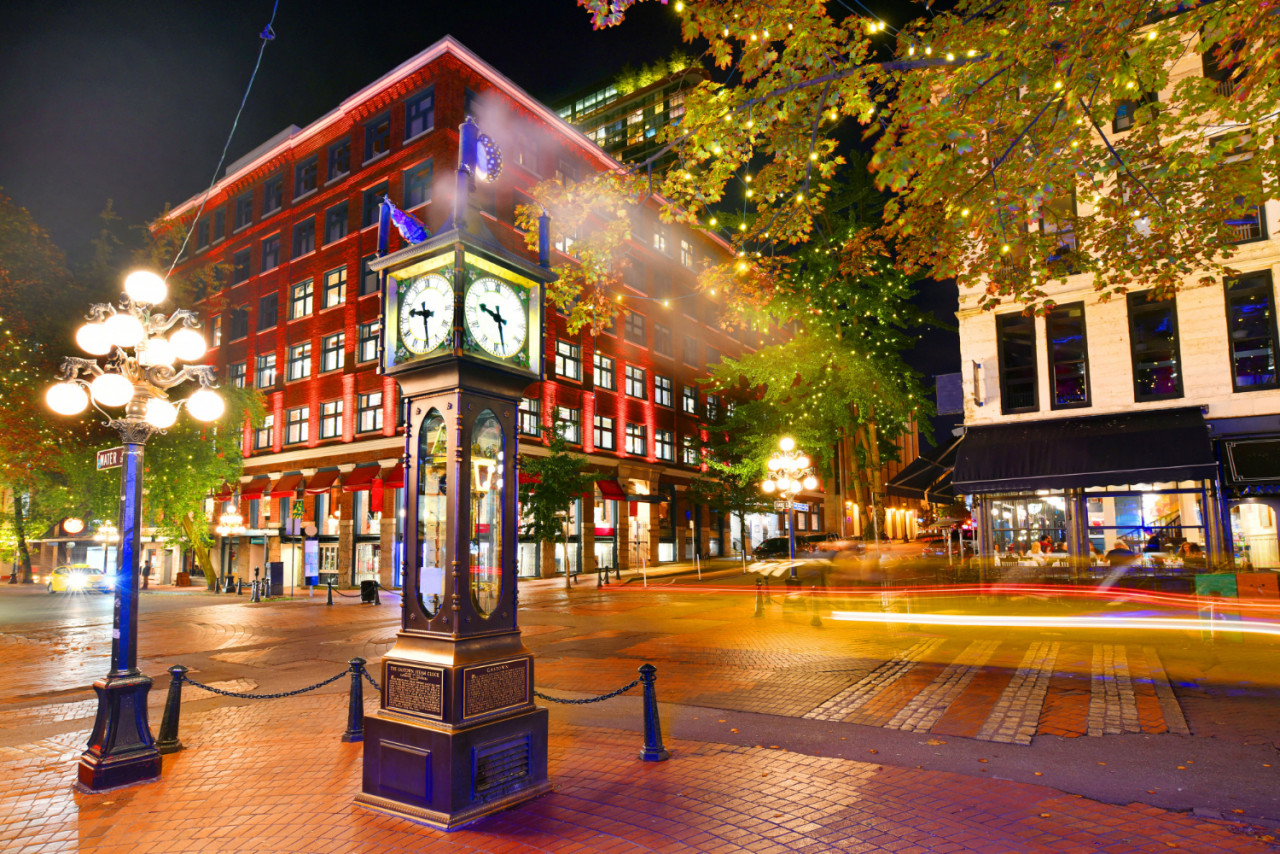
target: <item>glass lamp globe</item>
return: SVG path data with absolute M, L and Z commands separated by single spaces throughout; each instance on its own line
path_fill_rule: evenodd
M 175 332 L 168 340 L 177 359 L 188 362 L 193 362 L 199 359 L 205 354 L 207 347 L 204 337 L 194 329 L 182 328 Z
M 807 456 L 802 454 L 797 458 L 796 463 L 797 467 L 801 469 L 808 468 L 810 464 L 810 460 Z
M 804 488 L 808 490 L 813 490 L 817 488 L 818 484 L 817 478 L 811 475 L 804 478 L 803 483 Z
M 99 356 L 108 354 L 112 347 L 110 337 L 103 323 L 97 322 L 92 322 L 83 325 L 76 331 L 76 342 L 84 351 L 92 355 Z
M 176 421 L 178 413 L 177 408 L 170 402 L 161 398 L 152 398 L 146 402 L 145 417 L 147 423 L 159 429 L 165 429 L 173 425 Z
M 777 486 L 773 480 L 765 480 L 761 486 L 762 490 L 767 494 L 772 494 L 775 490 Z
M 147 270 L 139 270 L 131 273 L 126 277 L 124 285 L 126 293 L 134 302 L 142 304 L 157 304 L 163 302 L 167 297 L 167 286 L 163 278 L 154 272 Z
M 215 420 L 222 415 L 225 409 L 225 404 L 220 395 L 210 389 L 199 389 L 187 401 L 186 406 L 192 417 L 199 421 L 206 422 Z
M 777 471 L 782 467 L 783 463 L 781 459 L 773 455 L 768 461 L 767 466 L 770 471 Z
M 90 392 L 94 401 L 103 406 L 122 406 L 129 402 L 133 395 L 133 386 L 126 378 L 119 374 L 111 373 L 106 373 L 95 378 L 90 385 Z
M 88 406 L 88 395 L 80 385 L 68 381 L 51 386 L 46 394 L 46 403 L 55 412 L 62 415 L 73 415 L 83 411 Z
M 106 320 L 103 325 L 110 341 L 117 346 L 124 348 L 136 347 L 145 337 L 145 331 L 140 321 L 131 314 L 119 313 L 113 315 Z
M 151 366 L 172 366 L 176 359 L 174 348 L 169 340 L 162 337 L 155 336 L 147 338 L 138 348 L 138 359 L 141 364 Z
M 779 446 L 784 452 L 789 452 L 795 449 L 795 441 L 790 437 L 784 437 L 779 441 Z

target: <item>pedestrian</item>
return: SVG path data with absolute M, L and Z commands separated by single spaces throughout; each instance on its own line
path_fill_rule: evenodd
M 143 589 L 149 589 L 149 580 L 151 573 L 151 561 L 147 560 L 144 564 L 142 573 L 143 577 Z
M 1107 560 L 1112 568 L 1118 568 L 1131 566 L 1138 562 L 1138 555 L 1130 549 L 1127 542 L 1123 539 L 1119 539 L 1114 542 L 1113 547 L 1106 555 Z

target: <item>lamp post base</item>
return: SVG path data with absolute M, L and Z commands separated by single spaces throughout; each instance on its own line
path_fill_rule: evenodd
M 161 772 L 161 757 L 150 733 L 147 714 L 147 696 L 153 682 L 148 676 L 137 674 L 122 676 L 109 676 L 94 683 L 94 689 L 98 696 L 98 711 L 87 750 L 82 754 L 78 768 L 78 783 L 82 789 L 96 792 L 158 778 Z

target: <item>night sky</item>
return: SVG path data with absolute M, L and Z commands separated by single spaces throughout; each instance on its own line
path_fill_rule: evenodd
M 97 216 L 110 198 L 127 225 L 142 225 L 169 203 L 179 203 L 208 186 L 260 47 L 259 35 L 272 13 L 272 0 L 168 0 L 48 0 L 7 5 L 0 43 L 0 190 L 29 211 L 74 262 L 85 260 L 98 227 Z M 637 4 L 622 26 L 596 33 L 574 0 L 342 3 L 326 0 L 279 0 L 274 32 L 226 158 L 229 163 L 290 124 L 306 126 L 348 96 L 444 36 L 451 34 L 536 97 L 548 103 L 613 75 L 625 64 L 640 66 L 682 47 L 676 13 L 660 3 Z M 931 374 L 959 369 L 955 334 L 927 331 L 910 359 L 931 385 Z M 954 286 L 931 285 L 921 297 L 922 306 L 951 321 L 955 305 Z

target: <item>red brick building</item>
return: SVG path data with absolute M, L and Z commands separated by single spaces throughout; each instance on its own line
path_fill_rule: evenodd
M 458 127 L 470 113 L 504 150 L 501 178 L 479 196 L 487 227 L 508 247 L 525 253 L 523 236 L 514 225 L 514 211 L 538 181 L 620 167 L 587 138 L 452 38 L 446 38 L 372 83 L 305 128 L 292 126 L 228 167 L 211 192 L 181 203 L 168 216 L 186 223 L 202 208 L 189 251 L 179 269 L 226 263 L 225 286 L 202 304 L 211 330 L 210 358 L 222 383 L 253 384 L 265 394 L 269 419 L 261 429 L 244 431 L 246 475 L 221 497 L 238 495 L 248 534 L 221 542 L 214 558 L 223 573 L 246 576 L 272 560 L 285 564 L 285 583 L 302 581 L 306 559 L 344 584 L 378 576 L 385 586 L 397 582 L 402 443 L 397 384 L 377 371 L 378 287 L 366 266 L 377 246 L 377 206 L 384 193 L 435 231 L 445 219 L 456 162 Z M 660 223 L 651 207 L 638 216 L 621 300 L 628 308 L 606 334 L 568 334 L 564 318 L 548 305 L 545 341 L 546 381 L 531 386 L 521 407 L 522 453 L 539 453 L 554 422 L 567 422 L 570 441 L 609 476 L 576 516 L 571 562 L 589 571 L 597 560 L 611 566 L 723 553 L 731 549 L 730 523 L 686 502 L 683 488 L 698 468 L 703 425 L 721 403 L 695 384 L 722 355 L 737 355 L 744 345 L 718 325 L 718 305 L 695 288 L 696 269 L 726 257 L 728 245 L 699 231 Z M 521 543 L 521 574 L 551 574 L 549 551 Z M 560 240 L 552 263 L 564 262 L 571 246 Z M 210 501 L 212 523 L 223 505 Z

